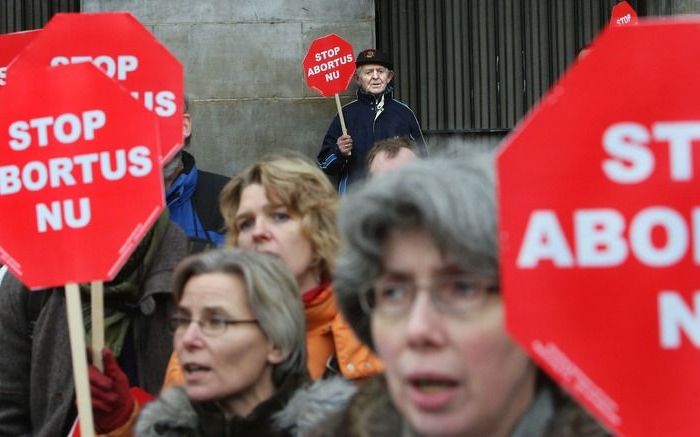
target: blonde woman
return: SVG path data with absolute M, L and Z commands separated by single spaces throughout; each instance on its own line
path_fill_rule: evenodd
M 325 175 L 312 162 L 300 157 L 271 157 L 253 164 L 231 179 L 222 192 L 220 199 L 221 211 L 227 226 L 227 241 L 229 245 L 249 249 L 279 258 L 293 274 L 301 292 L 299 297 L 303 301 L 306 323 L 307 366 L 312 379 L 338 374 L 350 380 L 362 379 L 383 372 L 383 365 L 369 348 L 359 341 L 339 311 L 331 284 L 336 252 L 339 244 L 336 216 L 338 196 Z M 182 383 L 182 372 L 174 357 L 169 366 L 165 385 Z
M 228 183 L 221 195 L 221 210 L 228 229 L 227 240 L 229 244 L 268 254 L 280 258 L 297 280 L 304 304 L 307 328 L 308 369 L 314 379 L 337 372 L 349 379 L 359 379 L 381 372 L 381 362 L 355 336 L 338 310 L 331 285 L 331 272 L 334 267 L 339 238 L 336 223 L 337 194 L 324 174 L 311 162 L 299 157 L 279 157 L 263 160 L 250 166 Z

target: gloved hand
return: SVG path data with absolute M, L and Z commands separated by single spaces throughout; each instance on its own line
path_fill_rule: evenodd
M 135 407 L 135 402 L 129 391 L 129 384 L 127 376 L 119 367 L 112 353 L 108 348 L 103 348 L 102 353 L 103 357 L 104 373 L 100 372 L 94 365 L 90 364 L 88 368 L 94 420 L 98 432 L 107 433 L 116 429 L 125 424 L 131 416 Z

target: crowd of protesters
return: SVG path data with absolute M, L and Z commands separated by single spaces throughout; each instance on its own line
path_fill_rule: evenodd
M 199 171 L 186 151 L 165 166 L 169 206 L 114 279 L 105 285 L 105 328 L 104 371 L 89 365 L 89 379 L 96 432 L 116 436 L 602 436 L 609 434 L 550 380 L 506 333 L 499 282 L 493 154 L 481 151 L 451 159 L 427 158 L 427 148 L 412 110 L 391 96 L 392 63 L 386 54 L 371 48 L 360 53 L 357 63 L 358 100 L 345 107 L 348 133 L 343 135 L 337 117 L 331 124 L 316 162 L 292 153 L 263 158 L 229 179 Z M 0 282 L 0 435 L 68 436 L 77 416 L 63 294 L 52 289 L 31 293 L 9 272 Z M 189 136 L 192 121 L 186 115 L 184 133 Z M 328 175 L 338 178 L 335 188 Z

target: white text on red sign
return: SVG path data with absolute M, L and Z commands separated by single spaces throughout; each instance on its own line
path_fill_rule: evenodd
M 37 191 L 81 184 L 91 184 L 95 180 L 96 174 L 108 181 L 118 181 L 128 176 L 135 177 L 143 177 L 151 173 L 154 164 L 148 148 L 142 145 L 136 145 L 127 149 L 118 149 L 112 152 L 104 151 L 50 158 L 45 162 L 37 160 L 28 162 L 21 167 L 13 164 L 0 166 L 0 196 L 7 196 L 19 193 L 23 190 Z M 96 132 L 105 126 L 108 121 L 104 111 L 96 109 L 85 111 L 79 114 L 65 113 L 55 116 L 38 117 L 28 120 L 18 120 L 11 123 L 8 129 L 10 139 L 6 145 L 14 152 L 22 152 L 33 146 L 38 147 L 65 146 L 81 141 L 85 142 L 94 141 Z M 79 215 L 73 198 L 52 201 L 48 204 L 38 203 L 35 208 L 37 228 L 38 232 L 59 231 L 63 229 L 63 225 L 73 228 L 80 228 L 89 225 L 91 216 L 90 199 L 86 197 L 79 199 Z
M 624 16 L 619 18 L 616 20 L 616 24 L 620 25 L 629 24 L 631 21 L 631 13 L 630 15 L 629 13 Z
M 66 65 L 92 62 L 96 66 L 104 71 L 108 76 L 121 81 L 126 80 L 129 73 L 136 71 L 139 65 L 138 57 L 131 55 L 121 55 L 114 57 L 106 55 L 98 56 L 56 56 L 51 59 L 50 66 Z
M 700 207 L 685 211 L 691 219 L 686 219 L 681 212 L 660 205 L 652 205 L 641 210 L 628 220 L 618 210 L 611 208 L 580 209 L 573 212 L 574 234 L 573 251 L 562 230 L 559 219 L 554 211 L 545 209 L 532 211 L 518 256 L 517 265 L 522 268 L 533 268 L 543 261 L 549 261 L 558 267 L 614 267 L 626 262 L 631 254 L 640 262 L 650 267 L 668 267 L 678 262 L 692 249 L 693 261 L 700 266 Z M 600 164 L 603 174 L 613 182 L 625 185 L 642 183 L 661 168 L 668 168 L 668 177 L 672 182 L 687 183 L 693 180 L 693 153 L 692 142 L 700 140 L 700 122 L 657 122 L 649 129 L 640 124 L 624 122 L 612 125 L 603 133 L 602 146 L 609 156 Z M 660 166 L 649 145 L 652 140 L 658 142 L 665 142 L 668 146 L 668 166 Z M 667 235 L 666 244 L 658 248 L 652 241 L 652 232 L 657 227 L 663 229 Z M 624 236 L 629 233 L 629 240 Z
M 536 209 L 530 215 L 516 262 L 520 269 L 534 269 L 545 261 L 557 268 L 614 268 L 630 261 L 631 257 L 648 268 L 672 268 L 689 255 L 693 265 L 700 265 L 700 207 L 693 206 L 682 212 L 664 205 L 649 205 L 628 218 L 616 208 L 599 208 L 579 209 L 572 211 L 573 241 L 568 241 L 556 211 L 549 209 Z M 625 122 L 613 124 L 603 132 L 601 144 L 607 155 L 601 162 L 601 170 L 610 181 L 623 185 L 641 184 L 647 181 L 655 172 L 668 170 L 662 175 L 674 183 L 693 184 L 693 143 L 700 141 L 700 122 L 692 121 L 656 122 L 648 128 L 641 123 Z M 700 291 L 695 294 L 692 311 L 679 292 L 665 290 L 658 293 L 660 348 L 671 349 L 680 348 L 683 332 L 695 347 L 700 347 Z M 666 145 L 668 161 L 661 164 L 650 146 L 652 142 Z M 653 234 L 658 228 L 666 235 L 663 245 L 654 241 Z
M 696 291 L 693 295 L 693 310 L 689 307 L 679 292 L 671 290 L 663 290 L 658 295 L 659 320 L 660 340 L 661 348 L 666 349 L 676 349 L 681 347 L 682 334 L 685 333 L 687 337 L 696 348 L 700 348 L 700 292 Z
M 325 78 L 326 82 L 328 82 L 339 78 L 340 76 L 338 71 L 332 71 L 343 65 L 353 61 L 353 57 L 351 53 L 338 58 L 340 51 L 340 47 L 334 47 L 334 48 L 323 51 L 314 55 L 315 61 L 319 62 L 327 60 L 324 62 L 307 69 L 307 78 L 308 78 L 326 71 Z
M 54 66 L 85 63 L 91 62 L 96 66 L 104 71 L 108 76 L 121 81 L 127 80 L 129 74 L 135 72 L 140 65 L 138 57 L 133 55 L 119 55 L 115 57 L 104 55 L 94 56 L 80 55 L 78 56 L 56 56 L 51 59 L 50 66 Z M 175 114 L 176 110 L 175 93 L 169 90 L 162 90 L 160 91 L 131 91 L 129 95 L 138 100 L 142 100 L 146 108 L 153 111 L 160 117 L 169 117 Z

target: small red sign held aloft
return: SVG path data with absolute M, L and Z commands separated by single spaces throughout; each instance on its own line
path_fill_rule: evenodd
M 335 34 L 331 34 L 312 41 L 303 63 L 307 85 L 327 97 L 335 94 L 344 92 L 347 88 L 355 70 L 353 48 L 347 41 Z
M 637 24 L 638 20 L 638 16 L 636 11 L 634 9 L 628 2 L 623 0 L 614 6 L 612 10 L 610 24 L 612 26 L 622 26 L 626 25 Z
M 353 49 L 349 42 L 335 34 L 330 34 L 313 41 L 303 61 L 303 65 L 307 85 L 325 96 L 335 96 L 336 105 L 343 134 L 347 134 L 339 94 L 346 90 L 354 74 L 355 70 Z

